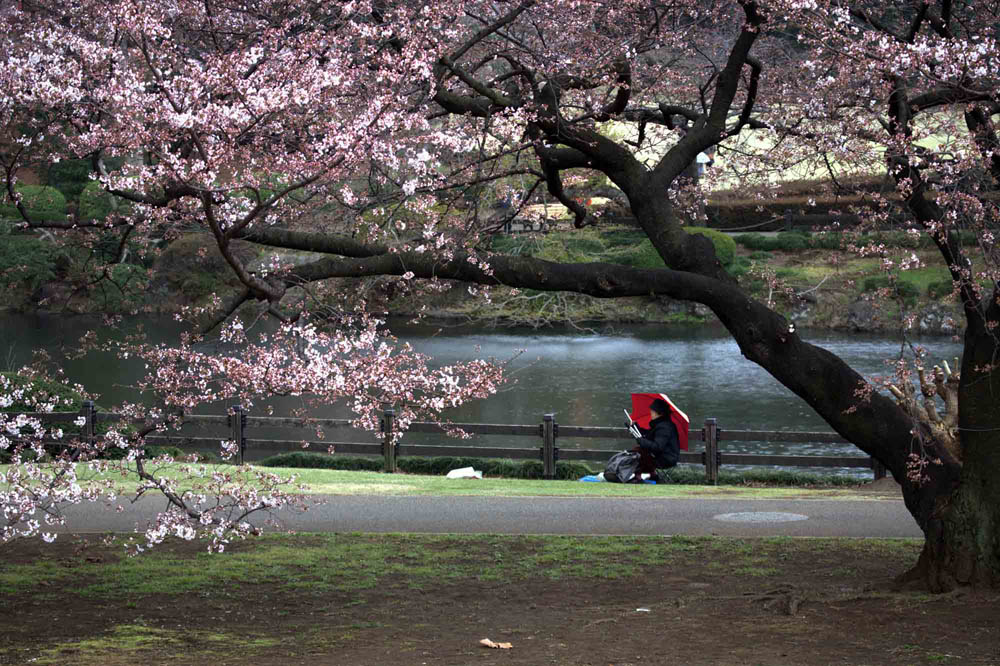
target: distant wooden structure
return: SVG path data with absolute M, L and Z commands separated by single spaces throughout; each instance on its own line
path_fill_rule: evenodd
M 359 433 L 348 419 L 315 419 L 251 416 L 238 404 L 225 415 L 190 415 L 184 417 L 184 423 L 225 429 L 224 433 L 212 437 L 179 435 L 146 437 L 148 444 L 176 446 L 183 449 L 215 449 L 222 438 L 238 443 L 238 460 L 242 463 L 246 451 L 273 453 L 307 450 L 325 451 L 333 447 L 337 455 L 349 454 L 384 457 L 386 472 L 396 472 L 398 458 L 402 456 L 452 456 L 513 459 L 542 459 L 544 478 L 554 479 L 556 462 L 560 460 L 606 461 L 615 451 L 557 447 L 559 437 L 633 441 L 624 427 L 573 426 L 557 424 L 554 414 L 545 414 L 540 424 L 529 425 L 505 424 L 459 423 L 449 425 L 471 434 L 540 439 L 539 446 L 518 448 L 457 445 L 429 445 L 394 442 L 395 414 L 393 409 L 383 410 L 378 441 L 333 441 L 297 439 L 249 438 L 248 432 L 261 429 L 300 429 L 349 430 Z M 681 451 L 680 462 L 704 466 L 707 483 L 718 483 L 719 468 L 725 465 L 747 465 L 873 469 L 875 480 L 885 477 L 886 469 L 869 456 L 804 456 L 733 453 L 721 450 L 720 442 L 802 442 L 851 443 L 833 432 L 722 430 L 714 418 L 707 418 L 701 430 L 691 430 L 689 442 L 705 442 L 701 451 Z M 83 415 L 82 438 L 94 438 L 99 424 L 122 421 L 121 415 L 96 410 L 88 400 L 80 413 L 28 413 L 46 423 L 71 423 Z M 407 432 L 444 434 L 444 426 L 431 422 L 412 422 Z

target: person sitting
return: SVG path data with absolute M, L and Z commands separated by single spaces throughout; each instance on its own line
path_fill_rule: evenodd
M 680 448 L 677 428 L 670 418 L 671 411 L 669 406 L 663 399 L 656 399 L 651 403 L 649 428 L 642 428 L 635 423 L 630 430 L 636 440 L 636 446 L 631 450 L 640 454 L 640 460 L 637 478 L 641 478 L 641 474 L 649 474 L 649 479 L 659 481 L 656 470 L 674 467 L 678 463 Z

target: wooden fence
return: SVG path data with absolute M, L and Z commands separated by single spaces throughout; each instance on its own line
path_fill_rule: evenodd
M 226 434 L 212 437 L 200 437 L 181 435 L 146 437 L 147 444 L 170 445 L 182 448 L 215 449 L 223 438 L 238 443 L 238 458 L 241 463 L 248 448 L 258 452 L 276 453 L 302 450 L 306 443 L 313 450 L 326 450 L 332 446 L 337 454 L 355 454 L 384 457 L 386 472 L 395 472 L 399 456 L 458 456 L 512 459 L 542 459 L 544 478 L 554 479 L 556 461 L 563 460 L 606 461 L 614 451 L 589 449 L 559 448 L 556 441 L 561 437 L 633 441 L 624 427 L 573 426 L 557 424 L 554 414 L 546 414 L 539 425 L 521 425 L 466 423 L 451 424 L 469 434 L 535 438 L 541 441 L 539 446 L 522 448 L 391 443 L 395 425 L 394 409 L 383 410 L 379 440 L 366 442 L 310 441 L 303 439 L 250 438 L 247 433 L 260 428 L 321 428 L 325 430 L 354 430 L 349 419 L 311 419 L 251 416 L 238 404 L 225 415 L 186 415 L 183 420 L 185 424 L 226 428 Z M 720 449 L 721 442 L 811 442 L 850 443 L 835 433 L 774 431 L 726 430 L 719 428 L 716 418 L 707 418 L 701 430 L 690 430 L 689 442 L 704 442 L 701 451 L 680 451 L 680 462 L 704 465 L 707 482 L 716 484 L 721 465 L 743 465 L 868 468 L 873 470 L 875 480 L 886 476 L 886 468 L 869 456 L 815 456 L 765 455 L 727 452 Z M 80 413 L 29 413 L 45 422 L 70 422 L 84 417 L 81 437 L 94 438 L 99 424 L 122 421 L 119 414 L 97 411 L 91 401 L 86 401 Z M 445 433 L 440 425 L 430 422 L 412 422 L 407 431 L 413 433 Z

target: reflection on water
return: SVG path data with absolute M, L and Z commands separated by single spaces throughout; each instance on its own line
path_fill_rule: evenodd
M 631 327 L 614 334 L 588 335 L 577 332 L 419 326 L 399 324 L 392 331 L 441 365 L 483 356 L 506 360 L 519 353 L 510 363 L 511 384 L 493 397 L 449 411 L 445 416 L 456 422 L 539 424 L 546 413 L 554 413 L 558 424 L 619 426 L 631 392 L 666 392 L 691 419 L 692 429 L 698 429 L 707 417 L 715 417 L 722 429 L 829 431 L 829 427 L 802 401 L 756 365 L 743 358 L 735 342 L 723 330 L 644 325 Z M 71 346 L 95 320 L 79 317 L 7 315 L 0 319 L 0 357 L 6 357 L 8 366 L 27 361 L 33 348 L 44 348 L 57 355 L 61 346 Z M 899 355 L 900 343 L 880 336 L 799 330 L 800 336 L 837 354 L 864 376 L 888 374 L 885 359 Z M 127 387 L 142 372 L 141 363 L 119 361 L 98 355 L 66 362 L 69 377 L 102 394 L 104 405 L 135 398 Z M 728 443 L 723 450 L 781 454 L 852 455 L 861 453 L 850 445 L 775 443 Z M 960 355 L 961 345 L 945 338 L 922 340 L 932 363 Z M 573 440 L 561 438 L 559 447 L 620 449 L 624 441 Z M 160 340 L 169 340 L 179 326 L 171 321 L 149 320 L 149 331 Z M 480 438 L 481 444 L 520 447 L 537 446 L 532 439 Z M 334 418 L 351 416 L 343 406 L 331 405 L 314 415 Z M 271 401 L 278 414 L 302 404 L 289 399 Z M 415 443 L 422 437 L 415 434 L 406 437 Z M 262 414 L 264 404 L 254 410 Z

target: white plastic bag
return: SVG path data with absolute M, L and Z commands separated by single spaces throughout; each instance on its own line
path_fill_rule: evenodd
M 472 467 L 461 468 L 452 470 L 447 473 L 446 478 L 451 479 L 456 479 L 471 478 L 482 479 L 483 475 L 482 471 L 476 470 Z

